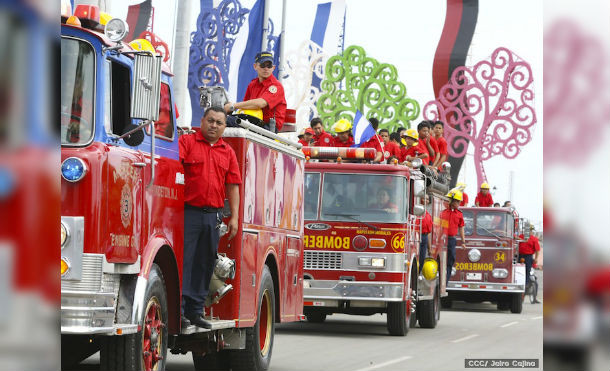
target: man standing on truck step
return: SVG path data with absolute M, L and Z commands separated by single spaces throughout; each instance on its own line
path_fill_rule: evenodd
M 428 201 L 430 196 L 426 195 L 427 196 L 421 198 L 423 204 L 426 209 L 424 217 L 421 220 L 421 238 L 419 250 L 419 273 L 422 269 L 424 260 L 427 256 L 429 254 L 430 248 L 429 236 L 432 231 L 433 222 L 430 214 L 427 209 L 430 202 Z M 419 223 L 419 218 L 417 222 Z
M 205 112 L 201 122 L 201 130 L 194 134 L 182 135 L 179 140 L 179 156 L 185 172 L 185 187 L 183 277 L 182 295 L 184 317 L 193 324 L 202 327 L 211 328 L 211 323 L 203 318 L 204 302 L 207 296 L 217 254 L 219 238 L 218 224 L 219 220 L 218 213 L 224 205 L 225 194 L 228 199 L 231 211 L 227 234 L 229 240 L 234 237 L 238 229 L 239 185 L 242 181 L 234 150 L 221 138 L 226 126 L 226 114 L 222 107 L 210 107 Z M 183 326 L 189 324 L 183 318 Z
M 526 267 L 526 293 L 530 288 L 530 272 L 532 268 L 533 262 L 537 260 L 539 255 L 540 247 L 539 240 L 534 234 L 534 226 L 530 226 L 530 235 L 528 240 L 519 243 L 519 261 L 524 260 Z M 522 233 L 519 237 L 523 239 L 524 237 Z
M 261 109 L 263 113 L 263 128 L 276 133 L 281 130 L 285 120 L 286 110 L 286 103 L 283 85 L 272 75 L 275 68 L 273 61 L 273 54 L 269 52 L 261 52 L 256 55 L 255 59 L 254 68 L 258 75 L 248 84 L 243 102 L 229 102 L 225 104 L 224 109 L 228 114 L 239 109 Z
M 448 250 L 447 253 L 447 282 L 448 284 L 456 257 L 456 246 L 457 242 L 456 237 L 459 231 L 463 247 L 465 248 L 464 221 L 462 212 L 458 210 L 459 205 L 462 200 L 462 195 L 461 191 L 453 189 L 446 196 L 450 198 L 449 205 L 441 214 L 441 219 L 442 227 L 446 229 L 448 238 L 447 245 Z

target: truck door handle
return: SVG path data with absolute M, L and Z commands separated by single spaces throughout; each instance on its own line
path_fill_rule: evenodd
M 147 165 L 143 162 L 135 162 L 131 164 L 133 165 L 132 166 L 136 167 L 140 167 L 141 168 L 146 166 Z

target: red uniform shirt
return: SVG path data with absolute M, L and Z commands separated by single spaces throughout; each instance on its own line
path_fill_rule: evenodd
M 419 140 L 417 146 L 414 146 L 419 155 L 424 154 L 428 154 L 428 157 L 422 159 L 422 163 L 425 165 L 428 165 L 430 160 L 430 155 L 424 140 Z
M 462 212 L 456 209 L 448 208 L 442 211 L 441 216 L 442 225 L 447 231 L 447 236 L 456 236 L 459 228 L 464 226 L 464 221 Z
M 351 136 L 349 137 L 347 142 L 345 143 L 340 140 L 338 136 L 334 137 L 333 138 L 332 147 L 350 147 L 354 144 L 354 140 Z
M 276 123 L 275 125 L 278 131 L 281 129 L 285 120 L 286 104 L 283 85 L 272 75 L 261 82 L 259 81 L 258 77 L 251 81 L 248 86 L 244 97 L 244 101 L 252 99 L 261 98 L 265 100 L 268 105 L 262 109 L 263 113 L 263 122 L 268 123 L 271 118 L 275 117 Z
M 303 145 L 304 146 L 308 146 L 310 145 L 309 142 L 308 142 L 303 139 L 301 139 L 297 142 Z
M 400 160 L 401 154 L 401 148 L 395 143 L 391 141 L 390 141 L 384 145 L 384 159 L 387 159 L 386 160 L 391 157 L 394 156 Z
M 476 195 L 475 201 L 475 205 L 478 201 L 480 207 L 489 207 L 493 206 L 493 202 L 494 203 L 492 198 L 491 193 L 488 192 L 485 196 L 480 192 Z
M 466 206 L 468 203 L 468 196 L 464 191 L 463 193 L 463 200 L 460 202 L 460 206 Z
M 314 142 L 313 146 L 326 147 L 330 147 L 334 144 L 334 139 L 332 135 L 324 131 L 322 131 L 322 132 L 319 136 L 313 135 Z
M 434 136 L 430 136 L 430 144 L 435 153 L 434 157 L 431 157 L 429 162 L 431 163 L 429 164 L 433 164 L 436 157 L 439 152 L 439 150 L 436 139 L 435 140 Z
M 384 148 L 383 141 L 383 140 L 379 135 L 375 134 L 374 136 L 370 138 L 366 143 L 361 144 L 360 148 L 374 148 L 379 152 L 383 153 Z
M 539 240 L 534 235 L 530 235 L 529 239 L 525 242 L 521 242 L 519 245 L 519 254 L 528 255 L 534 254 L 536 252 L 540 250 Z
M 444 137 L 437 137 L 439 138 L 435 138 L 439 153 L 441 154 L 448 155 L 447 148 L 447 143 Z
M 405 161 L 407 156 L 415 157 L 419 155 L 421 153 L 417 145 L 409 147 L 408 149 L 406 146 L 401 148 L 401 151 L 399 159 L 400 163 Z
M 212 207 L 219 208 L 224 206 L 225 192 L 225 184 L 241 184 L 241 177 L 234 150 L 221 138 L 212 146 L 199 131 L 191 135 L 182 135 L 179 140 L 179 156 L 184 167 L 185 177 L 185 186 L 184 197 L 185 203 L 198 207 Z
M 424 218 L 422 220 L 422 229 L 421 233 L 424 234 L 428 234 L 432 232 L 432 228 L 433 224 L 431 215 L 426 211 Z

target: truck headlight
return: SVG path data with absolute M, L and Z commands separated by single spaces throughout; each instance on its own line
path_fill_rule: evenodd
M 377 268 L 384 268 L 385 266 L 385 258 L 373 258 L 372 257 L 371 262 L 372 267 Z
M 479 261 L 481 257 L 481 251 L 475 248 L 476 249 L 471 249 L 468 253 L 468 257 L 471 262 L 477 262 Z
M 113 42 L 118 42 L 122 40 L 127 36 L 128 32 L 128 24 L 121 19 L 117 18 L 114 18 L 107 22 L 104 31 L 105 35 Z
M 67 181 L 72 182 L 76 182 L 82 179 L 85 175 L 87 171 L 87 167 L 85 163 L 82 159 L 75 157 L 69 157 L 64 160 L 61 165 L 61 174 L 63 178 Z
M 62 250 L 66 243 L 69 238 L 69 233 L 68 228 L 62 221 L 61 223 L 61 249 L 62 247 Z
M 371 266 L 371 258 L 369 257 L 359 257 L 358 260 L 358 264 L 361 266 Z
M 493 269 L 492 274 L 493 277 L 496 278 L 506 278 L 508 275 L 508 271 L 505 269 L 499 268 L 495 268 L 497 269 Z

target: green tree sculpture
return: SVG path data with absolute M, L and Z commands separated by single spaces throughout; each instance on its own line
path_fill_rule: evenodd
M 376 117 L 380 122 L 379 129 L 384 128 L 393 131 L 399 127 L 410 127 L 410 122 L 419 115 L 420 107 L 417 101 L 406 96 L 406 86 L 401 82 L 397 81 L 398 77 L 396 67 L 387 63 L 379 63 L 375 58 L 367 57 L 363 47 L 352 45 L 345 50 L 343 54 L 334 56 L 329 59 L 325 67 L 325 79 L 321 82 L 322 94 L 317 102 L 318 112 L 328 130 L 337 121 L 342 118 L 352 121 L 357 110 L 363 113 L 366 118 Z

